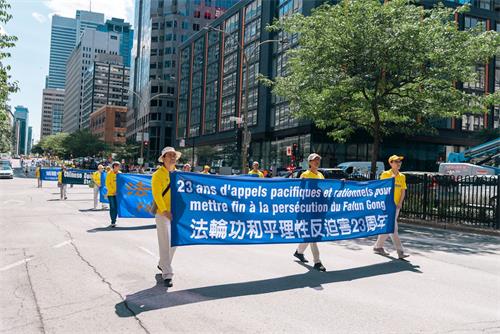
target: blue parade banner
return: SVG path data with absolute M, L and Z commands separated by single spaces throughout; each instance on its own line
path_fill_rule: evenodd
M 90 185 L 92 181 L 92 174 L 96 171 L 91 170 L 73 169 L 69 169 L 65 171 L 64 170 L 62 177 L 62 183 L 65 184 L 71 184 Z
M 61 167 L 47 168 L 42 167 L 40 171 L 40 174 L 41 180 L 50 181 L 58 181 L 58 172 L 61 171 Z
M 109 203 L 109 201 L 107 198 L 107 190 L 105 181 L 106 179 L 106 172 L 102 172 L 104 173 L 101 173 L 101 185 L 99 189 L 99 201 L 102 203 Z
M 118 216 L 122 218 L 153 218 L 153 216 L 150 212 L 153 203 L 153 199 L 151 187 L 151 175 L 133 174 L 127 174 L 121 173 L 117 175 L 117 196 Z
M 260 244 L 317 242 L 360 238 L 393 232 L 396 207 L 394 201 L 394 178 L 363 182 L 332 180 L 304 179 L 266 179 L 240 178 L 180 172 L 170 173 L 172 185 L 172 246 L 206 244 Z

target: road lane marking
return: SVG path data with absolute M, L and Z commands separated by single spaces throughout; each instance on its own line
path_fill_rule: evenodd
M 32 258 L 27 258 L 16 262 L 1 268 L 0 267 L 0 271 L 5 271 L 9 269 L 13 268 L 17 266 L 22 265 L 29 261 L 30 261 L 35 257 L 30 257 Z
M 139 246 L 138 248 L 150 255 L 154 257 L 155 258 L 159 258 L 158 256 L 149 250 L 143 247 L 141 247 Z
M 52 246 L 54 248 L 59 248 L 72 243 L 73 240 L 69 240 L 62 242 L 56 245 Z
M 25 202 L 26 201 L 16 200 L 6 200 L 8 201 L 3 201 L 3 203 L 4 205 L 12 203 L 15 204 L 24 204 Z

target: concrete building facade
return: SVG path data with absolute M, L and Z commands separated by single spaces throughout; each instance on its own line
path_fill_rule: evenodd
M 129 68 L 123 65 L 121 56 L 115 55 L 99 54 L 94 61 L 92 65 L 84 75 L 82 103 L 82 126 L 84 129 L 90 126 L 89 120 L 92 113 L 104 105 L 123 106 L 127 106 L 129 93 L 128 94 L 130 76 L 129 73 Z
M 62 131 L 62 124 L 57 125 L 62 122 L 62 114 L 64 106 L 64 101 L 65 91 L 62 89 L 55 89 L 47 88 L 43 90 L 42 101 L 42 118 L 41 123 L 40 138 L 55 134 Z
M 98 54 L 118 55 L 119 51 L 120 36 L 116 33 L 98 31 L 91 29 L 86 29 L 83 34 L 79 43 L 75 48 L 68 61 L 66 75 L 66 83 L 64 107 L 63 122 L 63 131 L 71 133 L 83 128 L 82 112 L 82 94 L 83 78 L 85 73 L 93 64 L 94 60 Z

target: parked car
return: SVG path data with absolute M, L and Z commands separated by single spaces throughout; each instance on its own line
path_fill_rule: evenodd
M 336 167 L 342 169 L 346 173 L 356 179 L 362 177 L 365 179 L 369 179 L 371 168 L 371 161 L 351 161 L 349 162 L 343 162 Z M 379 160 L 376 164 L 376 178 L 378 179 L 380 175 L 384 170 L 384 163 Z
M 6 178 L 13 179 L 13 174 L 14 176 L 13 170 L 10 164 L 11 163 L 7 164 L 2 163 L 1 165 L 0 163 L 0 178 Z

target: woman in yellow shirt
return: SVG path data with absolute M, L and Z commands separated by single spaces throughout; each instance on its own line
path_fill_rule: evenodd
M 117 187 L 116 182 L 117 174 L 120 173 L 120 162 L 112 162 L 112 171 L 107 174 L 106 179 L 107 196 L 110 204 L 110 210 L 111 226 L 113 229 L 116 225 L 117 211 L 117 204 L 116 193 Z
M 382 173 L 379 179 L 395 178 L 395 184 L 394 199 L 396 206 L 396 213 L 395 218 L 394 233 L 390 234 L 385 234 L 379 235 L 373 249 L 375 253 L 382 255 L 390 255 L 383 248 L 384 243 L 390 235 L 397 252 L 399 259 L 404 259 L 410 255 L 404 253 L 404 249 L 400 240 L 398 232 L 398 226 L 397 222 L 400 210 L 402 206 L 405 197 L 405 193 L 407 188 L 405 175 L 399 172 L 401 167 L 403 158 L 402 156 L 393 155 L 388 159 L 391 169 Z
M 162 271 L 162 276 L 165 287 L 173 287 L 172 280 L 173 274 L 172 261 L 175 251 L 175 247 L 171 247 L 171 219 L 172 221 L 171 205 L 170 172 L 174 172 L 177 160 L 181 157 L 181 153 L 176 151 L 173 147 L 166 147 L 162 150 L 161 155 L 157 160 L 163 164 L 153 173 L 152 180 L 152 192 L 156 208 L 155 216 L 156 228 L 158 238 L 160 259 L 159 260 L 158 269 Z
M 306 243 L 299 244 L 297 249 L 293 255 L 297 258 L 303 263 L 307 263 L 308 261 L 304 256 L 304 252 L 309 245 L 311 245 L 311 250 L 313 255 L 314 267 L 316 270 L 324 272 L 326 269 L 323 265 L 320 260 L 319 248 L 316 242 Z M 315 153 L 313 153 L 308 156 L 309 168 L 308 170 L 301 174 L 300 178 L 307 178 L 324 179 L 323 174 L 318 170 L 321 160 L 321 156 Z
M 94 210 L 97 210 L 98 200 L 101 184 L 101 177 L 103 170 L 103 165 L 99 164 L 98 167 L 97 171 L 92 174 L 92 178 L 94 185 L 93 189 L 94 201 Z

